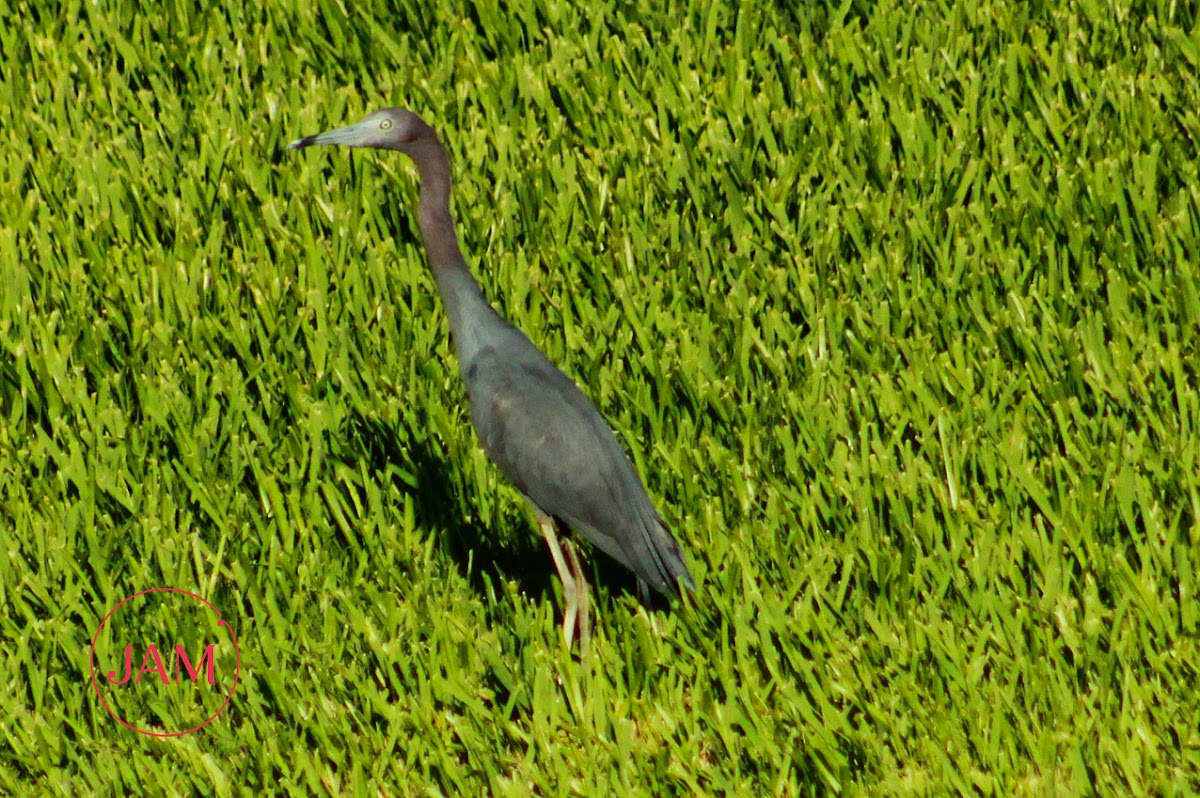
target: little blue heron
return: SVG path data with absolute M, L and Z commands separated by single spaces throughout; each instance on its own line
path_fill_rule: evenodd
M 390 108 L 371 113 L 359 123 L 293 141 L 289 149 L 326 145 L 395 150 L 413 159 L 420 176 L 419 224 L 431 269 L 446 309 L 453 343 L 465 385 L 473 426 L 486 452 L 530 502 L 563 584 L 566 601 L 562 634 L 570 648 L 578 624 L 581 649 L 586 650 L 590 629 L 588 586 L 574 545 L 564 537 L 561 547 L 554 529 L 558 519 L 637 575 L 640 595 L 647 596 L 647 585 L 668 598 L 679 596 L 679 583 L 695 590 L 680 548 L 650 500 L 642 482 L 614 434 L 592 402 L 522 332 L 510 324 L 488 303 L 461 254 L 449 207 L 451 178 L 448 157 L 434 130 L 412 111 Z

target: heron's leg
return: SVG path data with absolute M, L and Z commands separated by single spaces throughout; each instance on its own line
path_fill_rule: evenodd
M 578 603 L 579 592 L 574 575 L 575 569 L 569 565 L 555 533 L 554 522 L 552 518 L 533 505 L 534 510 L 538 523 L 545 538 L 564 588 L 564 597 L 566 604 L 564 611 L 563 633 L 568 649 L 572 644 L 579 610 Z M 577 566 L 577 559 L 568 541 L 564 541 L 571 553 L 571 561 Z
M 581 655 L 586 655 L 590 638 L 590 589 L 575 546 L 570 540 L 563 539 L 562 543 L 565 550 L 567 562 L 571 569 L 576 593 L 575 601 L 578 612 L 578 620 L 580 639 L 580 649 Z

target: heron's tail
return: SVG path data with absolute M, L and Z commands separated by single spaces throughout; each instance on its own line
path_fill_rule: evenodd
M 684 559 L 682 549 L 661 518 L 656 515 L 646 540 L 653 566 L 651 573 L 639 574 L 639 583 L 643 579 L 658 592 L 669 598 L 678 598 L 680 583 L 689 591 L 695 591 L 695 584 Z

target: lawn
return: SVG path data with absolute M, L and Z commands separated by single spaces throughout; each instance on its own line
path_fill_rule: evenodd
M 0 686 L 0 794 L 24 795 L 973 796 L 1195 795 L 1200 792 L 1200 20 L 1191 2 L 652 3 L 646 0 L 267 2 L 30 3 L 0 5 Z M 417 174 L 398 153 L 284 149 L 290 139 L 349 123 L 387 104 L 414 108 L 441 132 L 455 168 L 454 210 L 464 250 L 488 297 L 593 397 L 618 434 L 687 555 L 698 589 L 672 608 L 641 608 L 622 569 L 593 555 L 596 629 L 586 657 L 561 642 L 562 590 L 531 516 L 474 440 L 444 315 L 415 226 Z M 222 612 L 239 640 L 239 684 L 226 710 L 204 729 L 170 739 L 136 734 L 107 714 L 89 679 L 89 645 L 100 623 L 125 596 L 163 585 L 197 593 Z M 189 703 L 148 697 L 161 731 L 188 722 Z

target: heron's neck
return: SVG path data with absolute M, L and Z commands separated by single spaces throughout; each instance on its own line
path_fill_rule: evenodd
M 455 346 L 461 363 L 466 363 L 489 336 L 486 327 L 495 322 L 504 323 L 487 302 L 469 269 L 461 252 L 449 207 L 451 181 L 448 157 L 440 143 L 433 139 L 412 155 L 420 174 L 419 225 L 426 248 L 428 260 L 446 309 Z
M 451 179 L 448 159 L 444 149 L 436 140 L 431 140 L 418 152 L 414 153 L 414 160 L 418 168 L 421 184 L 419 203 L 419 224 L 426 247 L 431 268 L 435 273 L 446 270 L 467 270 L 458 242 L 449 207 Z

